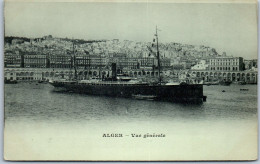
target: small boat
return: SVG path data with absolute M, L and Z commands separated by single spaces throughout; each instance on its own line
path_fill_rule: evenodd
M 248 91 L 250 89 L 240 89 L 240 91 Z
M 139 95 L 132 95 L 132 98 L 140 100 L 153 100 L 158 96 L 152 95 L 143 95 L 137 94 Z
M 43 83 L 44 81 L 43 80 L 39 80 L 38 83 Z
M 212 85 L 219 85 L 219 81 L 215 81 L 210 84 Z
M 204 82 L 204 85 L 210 86 L 211 85 L 219 85 L 219 82 L 218 81 L 215 81 L 211 82 Z
M 19 83 L 15 80 L 4 80 L 4 83 L 7 84 L 16 84 Z
M 224 86 L 228 86 L 233 82 L 229 80 L 223 80 L 219 82 L 219 84 Z
M 222 90 L 222 92 L 227 92 L 224 90 Z
M 244 81 L 239 81 L 238 84 L 241 85 L 246 85 L 246 82 Z

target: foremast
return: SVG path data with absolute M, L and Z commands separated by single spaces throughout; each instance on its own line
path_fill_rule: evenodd
M 156 31 L 155 35 L 156 41 L 156 48 L 157 52 L 155 53 L 158 55 L 156 55 L 158 63 L 158 73 L 159 85 L 161 85 L 161 75 L 160 74 L 161 72 L 160 63 L 161 65 L 160 61 L 160 57 L 159 46 L 158 41 L 159 43 L 158 38 L 158 31 L 157 33 L 158 30 L 156 25 Z

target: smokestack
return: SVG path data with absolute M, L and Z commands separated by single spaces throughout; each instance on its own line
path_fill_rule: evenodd
M 116 81 L 117 79 L 116 65 L 116 63 L 112 63 L 112 80 Z

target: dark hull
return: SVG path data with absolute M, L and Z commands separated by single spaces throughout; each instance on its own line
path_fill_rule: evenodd
M 63 89 L 63 91 L 79 93 L 82 93 L 92 95 L 97 95 L 101 96 L 102 95 L 106 96 L 119 97 L 133 98 L 136 95 L 144 95 L 155 96 L 154 100 L 160 100 L 180 102 L 184 102 L 199 103 L 203 102 L 204 99 L 205 101 L 205 96 L 203 96 L 203 85 L 199 84 L 191 85 L 139 85 L 95 85 L 91 84 L 69 83 L 61 83 L 57 82 L 55 83 L 51 83 L 53 86 L 59 89 Z

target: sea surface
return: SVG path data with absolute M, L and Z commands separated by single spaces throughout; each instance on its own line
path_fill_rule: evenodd
M 207 97 L 207 101 L 201 104 L 185 104 L 165 102 L 96 96 L 82 94 L 55 92 L 50 84 L 25 83 L 5 84 L 4 88 L 5 108 L 5 158 L 21 160 L 222 160 L 255 159 L 257 152 L 257 85 L 241 85 L 221 86 L 217 85 L 204 86 L 204 93 Z M 162 134 L 166 137 L 155 137 L 143 138 L 148 134 Z M 104 137 L 104 134 L 122 134 L 124 137 Z M 239 89 L 249 89 L 243 92 Z M 142 136 L 136 138 L 131 136 Z

